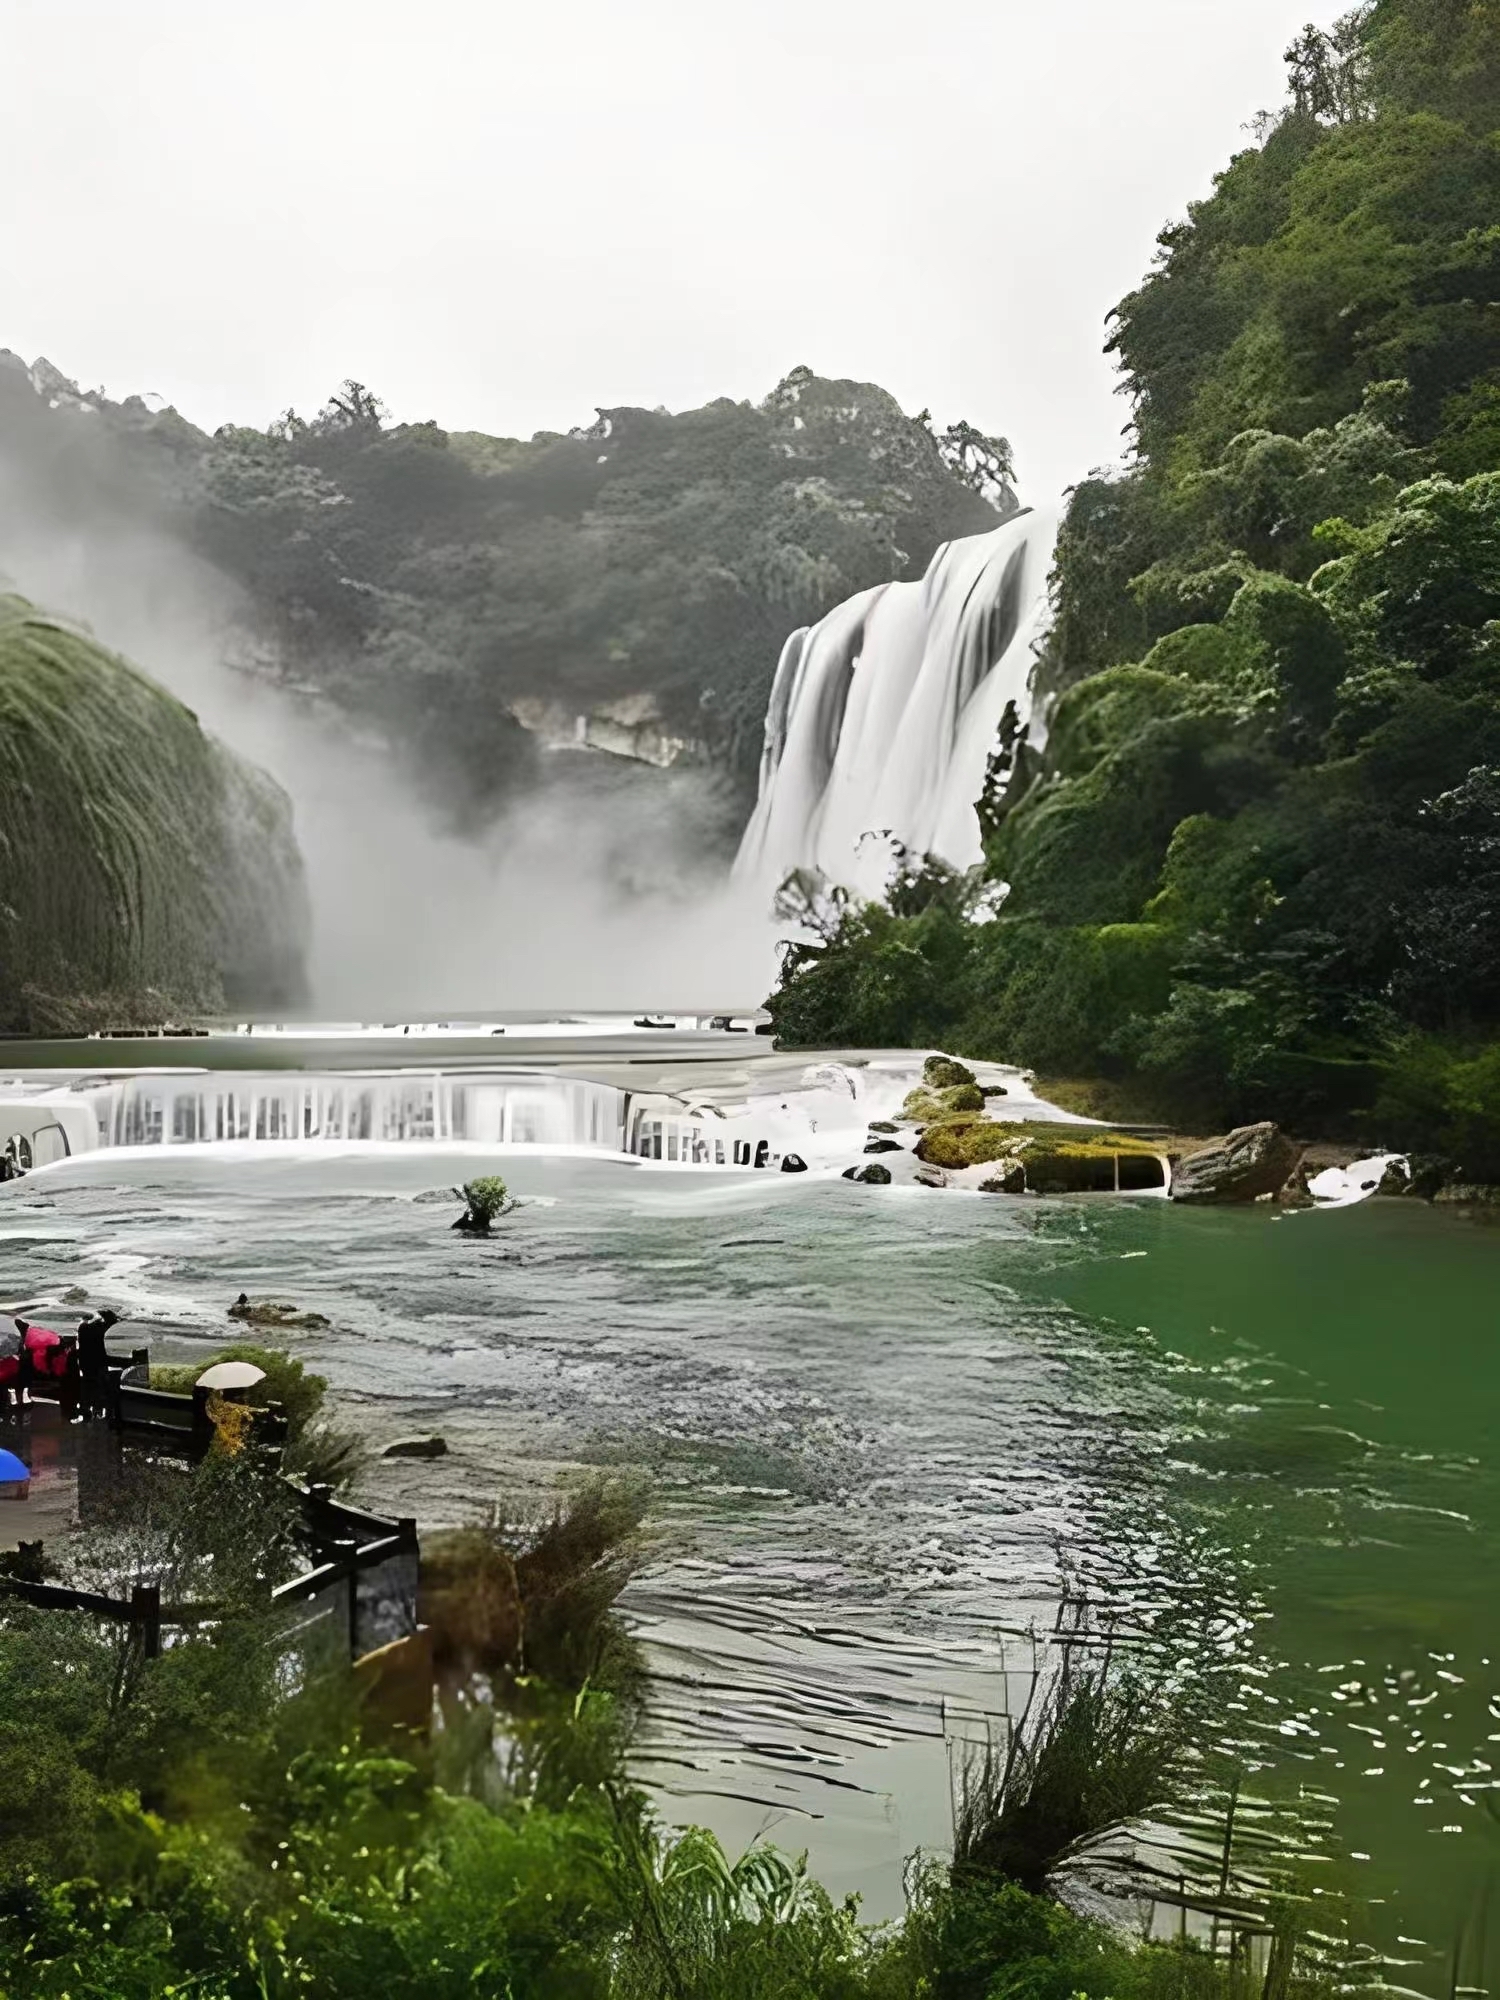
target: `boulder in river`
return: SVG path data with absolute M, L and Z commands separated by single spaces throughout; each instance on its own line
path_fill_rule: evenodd
M 382 1458 L 436 1459 L 447 1455 L 448 1449 L 445 1439 L 440 1435 L 406 1437 L 395 1440 L 385 1446 L 381 1454 Z
M 863 1149 L 866 1154 L 880 1154 L 905 1150 L 898 1141 L 886 1138 L 877 1137 L 871 1140 Z
M 899 1129 L 894 1122 L 887 1120 L 871 1120 L 867 1128 L 869 1132 L 877 1134 L 893 1134 Z
M 866 1185 L 890 1185 L 892 1178 L 889 1169 L 877 1163 L 873 1162 L 861 1168 L 857 1167 L 847 1170 L 845 1177 Z
M 1434 1202 L 1442 1188 L 1451 1181 L 1461 1178 L 1452 1161 L 1444 1156 L 1432 1154 L 1414 1154 L 1409 1156 L 1409 1177 L 1405 1186 L 1393 1191 Z
M 1190 1204 L 1245 1203 L 1277 1193 L 1288 1182 L 1300 1161 L 1302 1149 L 1272 1122 L 1264 1121 L 1232 1130 L 1225 1138 L 1182 1158 L 1174 1168 L 1170 1191 L 1173 1200 Z
M 929 1055 L 924 1063 L 923 1080 L 928 1089 L 941 1090 L 956 1086 L 975 1085 L 977 1081 L 975 1074 L 970 1068 L 953 1058 L 942 1054 Z
M 252 1325 L 282 1329 L 320 1330 L 329 1327 L 328 1317 L 315 1312 L 301 1312 L 295 1305 L 268 1300 L 251 1300 L 243 1292 L 227 1310 L 229 1317 Z
M 971 1082 L 938 1087 L 919 1086 L 909 1093 L 903 1103 L 902 1118 L 908 1122 L 930 1123 L 983 1110 L 985 1099 L 977 1084 Z

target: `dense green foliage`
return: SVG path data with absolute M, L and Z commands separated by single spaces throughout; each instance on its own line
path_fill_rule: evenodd
M 773 1009 L 784 1040 L 938 1042 L 1058 1071 L 1133 1078 L 1170 1114 L 1207 1121 L 1256 1116 L 1353 1127 L 1450 1152 L 1472 1177 L 1500 1179 L 1500 1106 L 1492 1037 L 1500 1023 L 1500 66 L 1500 25 L 1490 0 L 1381 0 L 1328 37 L 1310 29 L 1291 50 L 1293 102 L 1162 240 L 1157 267 L 1115 313 L 1113 339 L 1134 404 L 1138 455 L 1122 476 L 1091 479 L 1074 492 L 1056 556 L 1056 624 L 1040 671 L 1049 735 L 983 803 L 990 879 L 1010 885 L 999 921 L 971 923 L 966 885 L 932 872 L 915 907 L 843 910 L 822 940 L 793 950 Z
M 290 412 L 264 430 L 228 426 L 209 439 L 170 410 L 154 415 L 135 398 L 120 406 L 49 375 L 40 397 L 16 357 L 0 353 L 0 457 L 36 526 L 89 524 L 106 534 L 153 519 L 242 586 L 241 609 L 278 672 L 386 730 L 456 809 L 483 812 L 529 778 L 535 742 L 512 713 L 517 703 L 568 734 L 577 715 L 619 705 L 732 774 L 741 800 L 752 790 L 769 685 L 785 635 L 860 588 L 922 571 L 941 540 L 987 528 L 1014 505 L 1008 446 L 961 423 L 937 433 L 925 413 L 910 419 L 880 387 L 793 371 L 759 405 L 722 399 L 697 410 L 602 409 L 593 424 L 523 442 L 390 420 L 375 395 L 351 382 L 310 420 Z
M 445 1684 L 433 1737 L 391 1736 L 336 1672 L 298 1684 L 266 1608 L 265 1587 L 286 1573 L 292 1529 L 273 1469 L 250 1456 L 214 1454 L 194 1473 L 144 1467 L 96 1517 L 73 1564 L 116 1595 L 142 1575 L 159 1579 L 166 1603 L 212 1602 L 216 1613 L 147 1661 L 124 1629 L 0 1597 L 0 1987 L 7 2000 L 148 2000 L 182 1991 L 222 2000 L 485 1995 L 523 2000 L 979 2000 L 1024 1993 L 1038 2000 L 1250 2000 L 1259 1983 L 1196 1950 L 1133 1948 L 1042 1895 L 1050 1865 L 1106 1826 L 1156 1803 L 1173 1781 L 1183 1724 L 1096 1665 L 1050 1684 L 1028 1744 L 966 1788 L 957 1867 L 915 1861 L 905 1922 L 872 1929 L 810 1879 L 802 1863 L 759 1845 L 732 1862 L 709 1833 L 662 1827 L 624 1773 L 629 1704 L 590 1677 L 560 1629 L 595 1630 L 638 1544 L 640 1496 L 616 1482 L 593 1487 L 553 1518 L 483 1538 L 508 1564 L 524 1630 L 547 1638 L 524 1663 L 470 1649 Z M 1276 1996 L 1320 1990 L 1302 1973 Z
M 275 787 L 204 734 L 193 714 L 133 667 L 15 597 L 0 597 L 0 1029 L 103 1025 L 104 1019 L 151 1020 L 248 1001 L 279 1004 L 299 998 L 306 909 L 287 802 Z

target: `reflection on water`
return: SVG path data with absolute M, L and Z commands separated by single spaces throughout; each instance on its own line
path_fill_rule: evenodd
M 453 1455 L 430 1465 L 382 1468 L 430 1519 L 462 1517 L 497 1489 L 533 1486 L 558 1460 L 646 1463 L 655 1473 L 665 1544 L 632 1603 L 659 1675 L 640 1761 L 675 1815 L 708 1819 L 733 1840 L 767 1828 L 875 1915 L 898 1906 L 900 1856 L 947 1834 L 949 1745 L 1000 1708 L 1029 1661 L 1025 1626 L 1049 1619 L 1065 1572 L 1158 1628 L 1191 1604 L 1201 1653 L 1226 1673 L 1221 1736 L 1262 1788 L 1336 1799 L 1337 1878 L 1372 1889 L 1374 1935 L 1412 1959 L 1400 1983 L 1430 1985 L 1423 1937 L 1441 1954 L 1491 1860 L 1500 1684 L 1491 1660 L 1500 1515 L 1493 1301 L 1500 1240 L 1401 1202 L 1324 1216 L 1170 1211 L 1162 1203 L 1012 1202 L 769 1178 L 642 1177 L 606 1160 L 512 1157 L 506 1172 L 526 1203 L 486 1245 L 452 1238 L 448 1211 L 411 1197 L 462 1176 L 463 1159 L 436 1146 L 358 1160 L 270 1150 L 238 1165 L 169 1148 L 0 1192 L 0 1243 L 13 1292 L 81 1285 L 125 1307 L 166 1317 L 179 1341 L 222 1338 L 221 1308 L 242 1288 L 289 1298 L 332 1319 L 328 1333 L 290 1336 L 381 1434 L 442 1428 Z

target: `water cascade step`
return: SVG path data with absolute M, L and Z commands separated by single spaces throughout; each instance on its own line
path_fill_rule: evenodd
M 963 868 L 982 858 L 976 803 L 1007 704 L 1014 703 L 1018 723 L 1029 721 L 1035 647 L 1048 611 L 1047 580 L 1057 528 L 1055 508 L 1019 513 L 988 534 L 955 540 L 937 550 L 921 582 L 894 582 L 858 594 L 786 640 L 768 704 L 758 804 L 743 838 L 735 869 L 736 879 L 770 894 L 793 869 L 816 869 L 831 881 L 873 896 L 883 891 L 890 871 L 889 844 L 868 835 L 889 835 L 917 854 L 932 852 Z

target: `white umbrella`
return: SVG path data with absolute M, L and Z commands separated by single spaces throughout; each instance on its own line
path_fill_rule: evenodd
M 210 1367 L 198 1378 L 196 1387 L 220 1391 L 249 1388 L 265 1379 L 265 1371 L 250 1362 L 231 1360 L 221 1362 Z

